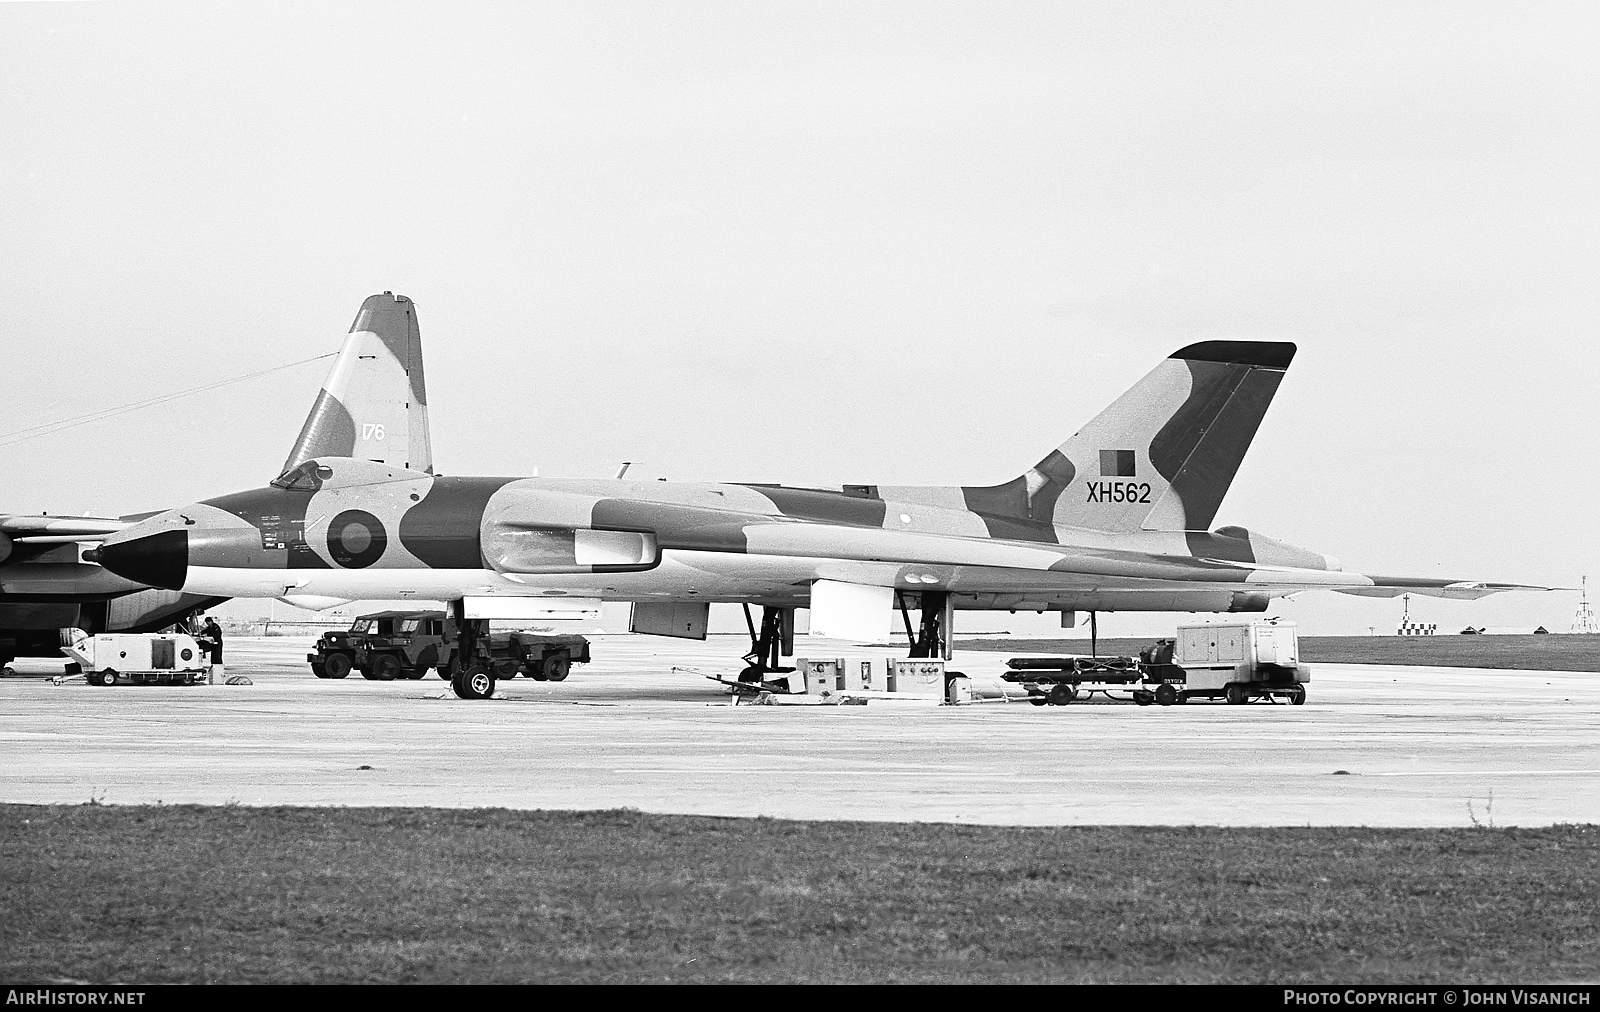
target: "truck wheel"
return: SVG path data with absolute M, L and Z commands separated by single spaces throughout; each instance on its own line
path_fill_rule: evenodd
M 1306 702 L 1307 691 L 1303 685 L 1296 685 L 1291 692 L 1290 697 L 1290 701 L 1292 705 L 1302 705 Z
M 1163 683 L 1154 688 L 1154 699 L 1157 704 L 1164 706 L 1171 706 L 1178 702 L 1178 692 L 1170 683 Z
M 431 665 L 424 663 L 419 663 L 403 675 L 408 680 L 419 680 L 423 679 L 430 669 Z
M 1250 691 L 1243 683 L 1229 683 L 1225 690 L 1226 703 L 1238 705 L 1247 703 L 1250 698 Z
M 327 673 L 325 665 L 320 662 L 312 662 L 310 666 L 314 676 L 320 679 L 325 679 L 329 677 Z
M 447 681 L 452 678 L 452 673 L 450 667 L 446 665 L 442 665 L 436 668 L 436 672 L 439 678 Z
M 457 696 L 464 699 L 484 699 L 492 697 L 495 686 L 495 679 L 492 673 L 481 665 L 474 665 L 455 674 L 451 680 L 452 688 Z
M 570 658 L 565 652 L 545 658 L 542 665 L 542 673 L 545 680 L 559 682 L 565 680 L 570 672 Z
M 323 663 L 327 678 L 334 679 L 342 679 L 348 676 L 352 668 L 352 661 L 348 654 L 334 653 L 328 656 Z
M 398 658 L 392 654 L 380 654 L 374 660 L 372 666 L 374 680 L 393 681 L 401 672 L 401 664 Z

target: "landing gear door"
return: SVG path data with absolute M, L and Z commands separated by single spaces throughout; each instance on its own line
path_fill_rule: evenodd
M 659 603 L 641 602 L 633 604 L 630 622 L 630 632 L 689 639 L 702 640 L 706 638 L 709 614 L 709 603 Z

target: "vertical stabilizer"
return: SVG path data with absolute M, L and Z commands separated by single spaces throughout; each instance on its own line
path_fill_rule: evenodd
M 287 471 L 312 458 L 326 456 L 353 457 L 433 473 L 420 334 L 415 307 L 409 298 L 386 293 L 368 298 L 362 306 L 329 375 L 282 470 Z
M 1295 353 L 1294 343 L 1217 341 L 1191 345 L 1173 354 L 1027 473 L 1001 486 L 962 489 L 969 507 L 984 515 L 1107 531 L 1208 529 Z

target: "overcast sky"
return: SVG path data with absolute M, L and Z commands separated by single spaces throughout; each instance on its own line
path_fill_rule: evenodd
M 1294 340 L 1301 350 L 1217 519 L 1336 555 L 1360 571 L 1566 584 L 1600 571 L 1600 402 L 1600 5 L 1578 4 L 985 3 L 254 4 L 0 3 L 0 332 L 5 378 L 1 433 L 336 350 L 364 297 L 388 289 L 414 298 L 423 330 L 436 465 L 444 473 L 610 476 L 624 458 L 650 477 L 807 483 L 992 483 L 1018 475 L 1178 346 L 1212 338 Z M 322 362 L 0 449 L 0 511 L 120 513 L 163 508 L 264 483 L 279 470 L 327 369 Z M 1571 625 L 1574 593 L 1413 604 L 1441 626 Z M 1275 609 L 1315 632 L 1392 631 L 1401 605 L 1311 593 Z M 1172 620 L 1123 616 L 1102 628 L 1143 634 Z

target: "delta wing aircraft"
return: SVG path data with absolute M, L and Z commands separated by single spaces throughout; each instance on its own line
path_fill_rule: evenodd
M 0 664 L 22 654 L 53 655 L 62 640 L 62 630 L 145 632 L 163 628 L 225 600 L 228 595 L 201 595 L 151 587 L 93 564 L 94 555 L 81 549 L 154 514 L 148 513 L 119 518 L 9 514 L 0 513 Z M 411 300 L 385 293 L 365 300 L 290 455 L 291 464 L 318 456 L 367 456 L 373 445 L 396 448 L 403 462 L 424 472 L 432 471 L 418 323 Z M 323 607 L 336 601 L 297 598 L 292 603 Z
M 1510 584 L 1378 577 L 1346 572 L 1333 558 L 1238 527 L 1208 529 L 1297 349 L 1291 343 L 1206 341 L 1178 350 L 1064 443 L 1012 480 L 993 486 L 848 485 L 836 488 L 571 478 L 450 477 L 435 475 L 398 405 L 390 423 L 371 416 L 357 424 L 334 408 L 313 417 L 281 475 L 267 487 L 214 498 L 144 520 L 106 538 L 100 563 L 125 578 L 186 593 L 237 597 L 450 600 L 470 658 L 471 618 L 524 617 L 515 609 L 561 599 L 631 601 L 634 631 L 701 639 L 713 601 L 764 606 L 743 677 L 758 678 L 791 652 L 793 609 L 809 607 L 813 635 L 879 640 L 898 605 L 916 656 L 948 655 L 952 612 L 957 609 L 1120 611 L 1260 612 L 1271 598 L 1319 588 L 1381 597 L 1412 593 L 1464 599 L 1522 587 Z M 452 678 L 457 695 L 479 699 L 495 689 L 492 673 L 471 667 Z M 415 399 L 422 401 L 420 362 L 416 363 Z M 911 630 L 912 608 L 920 611 L 920 630 Z

